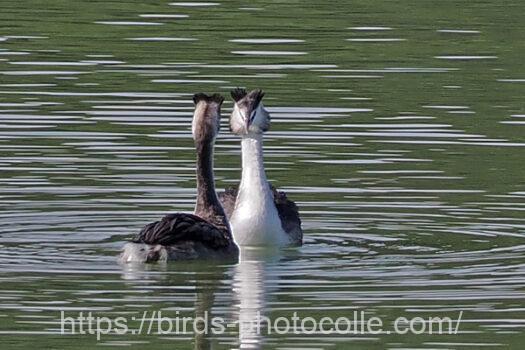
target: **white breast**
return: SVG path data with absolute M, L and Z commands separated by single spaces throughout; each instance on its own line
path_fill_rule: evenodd
M 242 178 L 237 197 L 234 211 L 230 219 L 230 223 L 235 240 L 238 245 L 245 246 L 282 246 L 290 243 L 289 238 L 282 228 L 280 219 L 274 201 L 273 194 L 269 186 L 267 181 L 263 163 L 262 134 L 253 134 L 244 136 L 241 142 L 242 152 Z
M 230 221 L 233 234 L 236 242 L 242 246 L 282 246 L 290 243 L 288 236 L 282 228 L 281 221 L 274 203 L 272 194 L 269 190 L 257 189 L 246 189 L 240 188 L 235 209 Z

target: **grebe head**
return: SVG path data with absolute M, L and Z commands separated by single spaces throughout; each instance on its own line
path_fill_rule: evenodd
M 198 93 L 193 96 L 193 100 L 195 104 L 195 110 L 192 123 L 192 132 L 195 143 L 212 142 L 214 141 L 219 132 L 220 126 L 220 109 L 224 99 L 220 94 L 215 94 L 210 96 L 202 93 Z
M 268 130 L 270 126 L 270 113 L 263 107 L 262 100 L 264 93 L 261 89 L 254 90 L 248 93 L 243 89 L 236 89 L 231 92 L 231 95 L 235 102 L 233 111 L 230 120 L 230 127 L 232 132 L 238 135 L 246 135 L 252 133 L 259 134 Z

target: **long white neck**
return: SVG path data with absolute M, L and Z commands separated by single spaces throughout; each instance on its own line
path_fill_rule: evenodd
M 271 192 L 269 188 L 264 167 L 263 152 L 263 138 L 262 134 L 251 134 L 243 136 L 241 143 L 242 149 L 242 175 L 240 188 L 243 190 L 250 190 L 260 192 L 265 195 L 271 195 Z M 252 192 L 251 195 L 256 194 Z
M 242 149 L 242 176 L 234 211 L 230 221 L 235 239 L 238 244 L 242 246 L 278 246 L 286 244 L 290 241 L 283 230 L 280 218 L 274 202 L 273 192 L 268 183 L 265 172 L 263 163 L 262 134 L 250 134 L 244 136 L 241 141 Z

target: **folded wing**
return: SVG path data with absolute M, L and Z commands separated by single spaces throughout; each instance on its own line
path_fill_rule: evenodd
M 174 245 L 183 242 L 193 241 L 201 243 L 211 248 L 216 249 L 229 246 L 230 241 L 224 231 L 220 230 L 214 225 L 195 215 L 183 213 L 166 214 L 161 220 L 146 225 L 133 240 L 134 243 L 144 243 L 154 245 Z

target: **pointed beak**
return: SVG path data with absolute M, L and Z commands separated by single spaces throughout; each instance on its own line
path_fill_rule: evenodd
M 245 120 L 245 126 L 246 132 L 248 132 L 251 125 L 251 123 L 250 116 L 248 116 Z
M 245 122 L 245 126 L 246 132 L 248 132 L 251 125 L 253 121 L 251 118 L 251 111 L 247 111 L 250 112 L 246 114 L 244 122 Z

